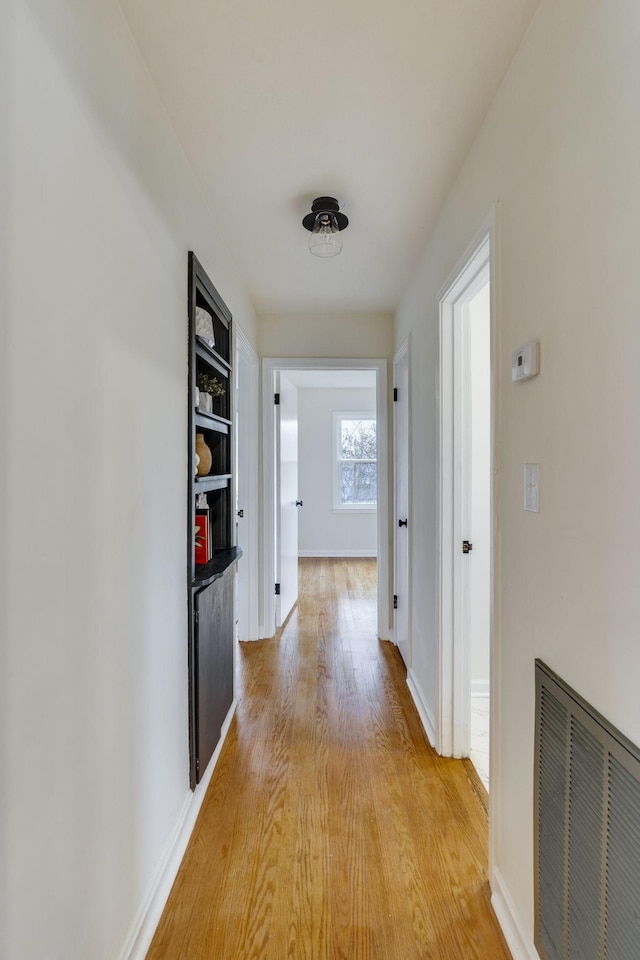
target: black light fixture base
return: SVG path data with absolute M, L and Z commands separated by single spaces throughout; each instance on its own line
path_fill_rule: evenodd
M 306 230 L 312 231 L 315 225 L 318 213 L 330 213 L 335 217 L 339 231 L 341 231 L 347 227 L 349 223 L 347 216 L 340 212 L 338 202 L 335 198 L 329 197 L 319 197 L 313 201 L 311 212 L 303 218 L 302 223 Z

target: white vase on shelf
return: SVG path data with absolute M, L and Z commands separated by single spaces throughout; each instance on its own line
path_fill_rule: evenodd
M 215 343 L 213 327 L 213 317 L 203 308 L 197 307 L 195 313 L 195 329 L 196 335 L 201 337 L 208 343 L 210 347 L 214 347 Z

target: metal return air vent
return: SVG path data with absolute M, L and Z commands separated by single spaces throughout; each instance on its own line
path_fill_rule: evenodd
M 538 659 L 536 663 L 535 839 L 535 906 L 536 946 L 542 960 L 640 960 L 640 751 Z

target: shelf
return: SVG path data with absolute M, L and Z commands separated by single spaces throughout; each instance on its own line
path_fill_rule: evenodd
M 226 570 L 242 556 L 242 549 L 238 547 L 233 547 L 226 550 L 222 550 L 215 553 L 211 561 L 206 564 L 196 566 L 194 579 L 191 584 L 192 589 L 199 589 L 208 585 L 223 575 Z
M 192 258 L 192 264 L 193 274 L 195 278 L 198 297 L 205 301 L 205 308 L 220 320 L 223 326 L 228 330 L 232 318 L 231 313 L 200 263 L 194 255 L 190 254 Z
M 224 434 L 228 434 L 232 422 L 225 418 L 212 414 L 196 411 L 194 417 L 196 425 L 205 429 L 215 431 Z
M 231 474 L 223 474 L 221 475 L 210 475 L 196 478 L 194 482 L 194 493 L 200 493 L 218 489 L 223 489 L 227 487 L 232 476 Z
M 188 413 L 188 444 L 186 460 L 188 465 L 187 533 L 188 654 L 190 783 L 192 790 L 200 782 L 219 743 L 222 724 L 234 697 L 234 588 L 235 564 L 243 552 L 233 546 L 235 530 L 235 500 L 233 442 L 233 399 L 234 395 L 232 318 L 229 310 L 194 253 L 190 251 L 188 261 L 188 377 L 187 381 Z M 215 552 L 207 564 L 195 564 L 196 526 L 201 536 L 204 532 L 197 511 L 198 495 L 206 502 L 209 514 L 208 537 Z M 213 398 L 211 412 L 204 412 L 195 406 L 194 397 L 199 380 L 204 385 L 207 379 L 215 379 L 225 393 Z M 211 455 L 200 467 L 211 464 L 209 475 L 197 477 L 195 470 L 197 434 L 203 434 Z M 214 345 L 196 334 L 196 313 L 198 308 L 204 309 L 212 316 Z
M 196 335 L 195 342 L 196 355 L 209 364 L 225 377 L 228 378 L 231 368 L 230 364 L 214 349 L 209 346 L 205 340 Z

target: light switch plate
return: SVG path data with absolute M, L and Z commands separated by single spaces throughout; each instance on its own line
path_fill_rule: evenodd
M 539 463 L 526 463 L 524 470 L 524 510 L 532 512 L 539 512 Z

